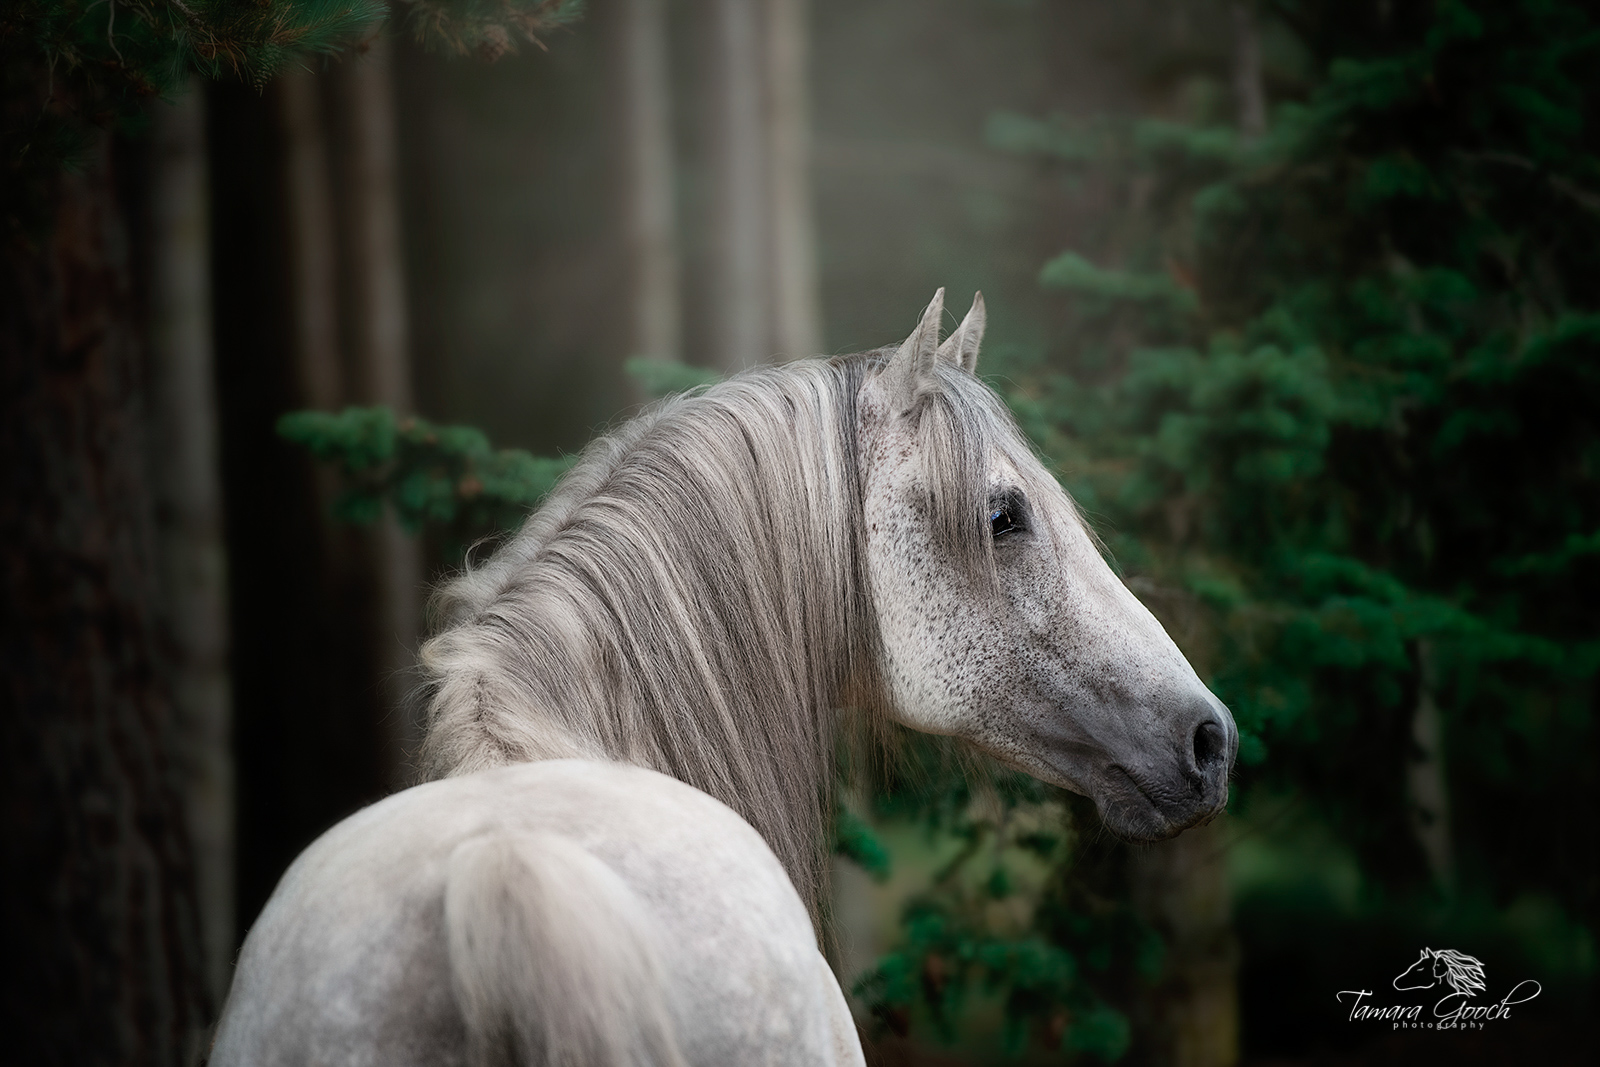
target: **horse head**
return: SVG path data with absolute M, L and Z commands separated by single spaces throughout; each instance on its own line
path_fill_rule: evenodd
M 1109 568 L 1073 503 L 1029 447 L 995 395 L 973 373 L 986 318 L 981 293 L 958 329 L 941 345 L 938 338 L 943 294 L 940 289 L 913 333 L 862 387 L 858 408 L 865 553 L 872 601 L 878 618 L 883 672 L 895 719 L 914 729 L 960 737 L 1017 769 L 1092 798 L 1109 828 L 1128 839 L 1159 841 L 1223 809 L 1238 733 L 1228 710 L 1205 686 L 1159 623 Z
M 1440 971 L 1443 963 L 1431 949 L 1424 948 L 1415 962 L 1393 980 L 1394 989 L 1403 991 L 1433 988 L 1441 976 Z M 1430 961 L 1435 965 L 1429 966 Z

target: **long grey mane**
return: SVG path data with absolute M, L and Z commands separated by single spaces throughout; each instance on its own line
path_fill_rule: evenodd
M 753 370 L 696 395 L 668 400 L 592 444 L 546 502 L 489 561 L 455 578 L 440 591 L 444 627 L 422 650 L 430 691 L 424 761 L 431 777 L 519 761 L 568 757 L 617 760 L 666 772 L 730 805 L 764 836 L 815 913 L 823 886 L 840 706 L 882 714 L 875 625 L 863 567 L 863 522 L 856 442 L 857 396 L 863 382 L 893 350 Z M 960 558 L 981 567 L 990 548 L 981 528 L 988 448 L 1008 445 L 1010 420 L 992 393 L 963 372 L 950 370 L 948 391 L 921 421 L 944 457 L 930 473 L 933 516 Z

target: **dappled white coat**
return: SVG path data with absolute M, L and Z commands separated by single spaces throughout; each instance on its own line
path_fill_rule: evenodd
M 250 934 L 211 1064 L 342 1064 L 378 1067 L 499 1063 L 820 1065 L 862 1063 L 853 1023 L 838 985 L 819 951 L 808 913 L 775 857 L 745 820 L 706 794 L 648 769 L 563 759 L 517 765 L 419 786 L 380 802 L 339 824 L 297 859 Z

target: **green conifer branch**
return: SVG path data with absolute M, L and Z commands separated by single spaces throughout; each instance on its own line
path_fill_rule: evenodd
M 552 488 L 577 457 L 539 457 L 518 449 L 494 449 L 482 433 L 469 427 L 436 425 L 420 418 L 397 419 L 390 409 L 351 407 L 340 413 L 299 411 L 281 417 L 277 432 L 338 469 L 345 487 L 334 507 L 340 519 L 369 524 L 390 509 L 412 533 L 431 525 L 441 530 L 456 555 L 475 540 L 515 529 Z
M 542 37 L 579 19 L 584 12 L 584 0 L 395 0 L 397 12 L 403 8 L 405 25 L 421 44 L 457 55 L 474 55 L 492 62 L 515 48 L 518 40 L 544 49 Z

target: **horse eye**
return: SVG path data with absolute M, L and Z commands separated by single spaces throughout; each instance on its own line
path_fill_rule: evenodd
M 1027 529 L 1026 506 L 1020 492 L 1013 490 L 998 494 L 990 500 L 989 517 L 992 538 L 998 539 L 1006 535 Z

